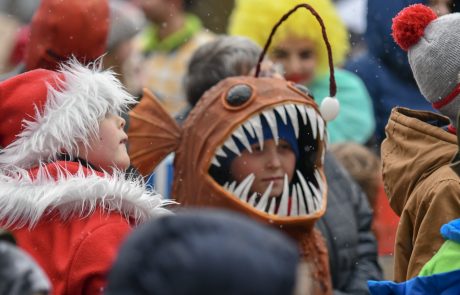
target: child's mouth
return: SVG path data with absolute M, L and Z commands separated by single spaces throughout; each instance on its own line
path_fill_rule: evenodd
M 268 186 L 265 191 L 258 193 L 251 190 L 253 184 L 256 176 L 252 173 L 240 182 L 223 180 L 219 185 L 234 197 L 256 209 L 267 214 L 282 217 L 299 217 L 314 214 L 322 209 L 325 190 L 325 183 L 316 166 L 311 164 L 313 166 L 303 165 L 295 171 L 290 182 L 287 175 L 280 176 L 276 175 L 259 179 Z M 288 104 L 278 105 L 265 109 L 251 117 L 237 127 L 221 146 L 217 148 L 210 162 L 210 175 L 219 175 L 219 169 L 225 169 L 224 163 L 228 153 L 233 152 L 237 157 L 241 156 L 240 146 L 246 148 L 249 153 L 253 153 L 250 141 L 257 140 L 260 151 L 263 151 L 265 139 L 262 128 L 262 116 L 267 123 L 276 145 L 279 145 L 279 124 L 292 128 L 292 133 L 301 144 L 304 155 L 310 154 L 314 155 L 316 150 L 314 143 L 323 141 L 327 137 L 324 121 L 314 109 L 306 105 L 290 103 Z M 282 187 L 280 195 L 274 198 L 270 197 L 274 190 L 278 191 Z M 325 155 L 321 155 L 321 163 Z

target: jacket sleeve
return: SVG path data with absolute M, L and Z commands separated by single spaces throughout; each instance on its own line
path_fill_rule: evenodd
M 406 279 L 417 276 L 425 263 L 434 256 L 444 242 L 439 230 L 443 224 L 459 217 L 460 207 L 460 182 L 456 179 L 451 179 L 447 178 L 440 181 L 430 190 L 425 190 L 423 186 L 415 192 L 413 192 L 421 196 L 410 203 L 411 210 L 405 210 L 403 219 L 411 218 L 413 226 L 412 236 L 413 246 L 408 265 Z M 410 212 L 415 213 L 414 217 Z
M 356 260 L 354 271 L 350 277 L 351 278 L 346 289 L 348 294 L 369 294 L 367 283 L 368 280 L 380 280 L 383 278 L 382 271 L 378 262 L 377 243 L 375 236 L 371 229 L 373 216 L 366 197 L 357 184 L 352 183 L 351 188 L 352 197 L 350 199 L 354 202 L 355 214 L 358 227 L 357 262 Z
M 81 242 L 73 256 L 69 273 L 67 294 L 86 294 L 90 295 L 103 294 L 106 283 L 108 273 L 115 259 L 122 242 L 131 230 L 131 227 L 126 220 L 119 216 L 116 220 L 111 220 L 107 222 L 103 222 L 96 227 L 90 232 L 86 236 Z

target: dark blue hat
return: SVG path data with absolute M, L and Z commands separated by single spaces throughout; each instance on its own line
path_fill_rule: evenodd
M 134 231 L 124 244 L 110 274 L 106 295 L 154 294 L 159 295 L 238 295 L 278 295 L 293 294 L 298 263 L 300 259 L 296 245 L 280 232 L 255 222 L 244 216 L 233 212 L 208 210 L 187 211 L 157 219 Z

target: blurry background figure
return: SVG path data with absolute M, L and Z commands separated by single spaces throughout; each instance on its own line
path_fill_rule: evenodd
M 341 104 L 339 116 L 333 121 L 328 123 L 327 128 L 330 142 L 334 143 L 348 141 L 364 144 L 372 140 L 374 134 L 375 124 L 371 100 L 363 83 L 357 76 L 350 72 L 336 68 L 345 62 L 349 48 L 348 32 L 330 0 L 318 1 L 273 1 L 269 2 L 262 0 L 237 0 L 230 20 L 229 29 L 230 34 L 247 36 L 261 46 L 265 44 L 270 32 L 267 28 L 272 27 L 282 15 L 291 9 L 294 4 L 305 2 L 311 5 L 323 19 L 332 48 L 332 53 L 335 69 L 335 78 L 338 86 L 337 97 Z M 323 39 L 320 26 L 313 15 L 307 10 L 303 9 L 298 11 L 282 24 L 273 39 L 269 52 L 270 59 L 283 66 L 286 79 L 308 87 L 311 91 L 318 105 L 329 95 L 329 72 L 327 52 Z
M 350 142 L 345 143 L 331 145 L 330 149 L 335 156 L 339 161 L 343 165 L 365 193 L 372 208 L 375 208 L 376 200 L 379 188 L 382 184 L 380 162 L 379 158 L 367 148 L 361 145 Z
M 225 78 L 235 76 L 248 75 L 252 69 L 256 66 L 261 51 L 260 47 L 250 39 L 243 37 L 237 37 L 219 36 L 216 39 L 201 46 L 194 52 L 188 65 L 184 80 L 184 85 L 187 102 L 187 106 L 176 119 L 180 124 L 184 121 L 189 112 L 196 104 L 204 93 L 213 86 Z
M 113 70 L 117 73 L 120 80 L 131 94 L 136 95 L 141 94 L 142 87 L 141 82 L 141 63 L 140 56 L 135 54 L 132 41 L 135 35 L 142 30 L 146 23 L 146 20 L 142 11 L 137 7 L 128 1 L 116 0 L 110 0 L 109 4 L 110 10 L 110 25 L 107 43 L 107 53 L 104 58 L 104 66 Z
M 277 231 L 261 225 L 242 215 L 232 212 L 204 210 L 182 211 L 175 215 L 159 218 L 134 231 L 124 244 L 109 276 L 109 282 L 106 295 L 129 294 L 184 295 L 206 294 L 275 295 L 310 294 L 309 286 L 312 279 L 305 268 L 301 265 L 298 250 L 293 242 Z
M 390 206 L 383 187 L 383 181 L 381 173 L 381 166 L 379 157 L 370 149 L 364 146 L 355 143 L 347 142 L 348 143 L 335 144 L 331 145 L 331 151 L 359 185 L 366 194 L 374 214 L 372 228 L 376 236 L 377 240 L 379 259 L 381 265 L 383 269 L 385 279 L 393 279 L 393 258 L 395 239 L 399 218 L 393 211 Z
M 109 8 L 107 0 L 93 0 L 89 1 L 69 0 L 64 1 L 60 0 L 42 0 L 38 8 L 35 13 L 30 26 L 30 38 L 26 45 L 24 58 L 22 63 L 18 65 L 15 69 L 0 77 L 0 81 L 21 73 L 34 69 L 41 68 L 53 70 L 57 69 L 59 63 L 68 60 L 71 56 L 75 56 L 81 63 L 85 64 L 93 61 L 106 52 L 106 46 L 109 29 Z
M 15 246 L 15 241 L 13 236 L 9 233 L 0 228 L 0 294 L 5 295 L 44 295 L 49 294 L 51 287 L 50 282 L 43 271 L 30 256 L 19 248 Z
M 213 39 L 213 34 L 203 27 L 200 19 L 196 16 L 186 12 L 190 1 L 182 0 L 136 0 L 144 12 L 149 22 L 147 26 L 141 33 L 137 39 L 135 49 L 144 56 L 142 71 L 142 86 L 149 88 L 162 102 L 169 113 L 175 115 L 187 105 L 185 96 L 183 90 L 183 77 L 190 58 L 197 47 Z
M 460 0 L 435 0 L 431 1 L 411 0 L 399 0 L 389 1 L 369 0 L 367 10 L 367 28 L 364 36 L 367 50 L 359 55 L 354 57 L 346 64 L 345 68 L 353 72 L 363 80 L 373 101 L 376 123 L 376 143 L 373 147 L 378 153 L 381 141 L 385 138 L 384 129 L 393 107 L 400 106 L 420 110 L 432 110 L 431 105 L 426 102 L 418 89 L 409 66 L 406 53 L 396 45 L 391 35 L 391 29 L 392 19 L 400 10 L 409 5 L 417 3 L 423 3 L 432 4 L 437 12 L 460 11 Z
M 35 11 L 39 4 L 40 0 L 0 0 L 0 70 L 0 74 L 10 71 L 23 59 L 25 47 L 30 32 L 29 23 Z
M 368 0 L 333 0 L 339 14 L 346 26 L 349 32 L 349 39 L 351 47 L 349 54 L 349 56 L 354 56 L 362 52 L 365 48 L 365 43 L 363 39 L 364 34 L 366 29 L 367 4 Z

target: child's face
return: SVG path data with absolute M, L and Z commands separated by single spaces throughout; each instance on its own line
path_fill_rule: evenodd
M 317 57 L 314 43 L 307 39 L 292 36 L 288 36 L 275 46 L 271 54 L 271 59 L 275 62 L 283 65 L 286 79 L 300 84 L 307 85 L 313 81 L 317 64 Z
M 83 144 L 80 143 L 78 157 L 84 159 L 98 169 L 104 170 L 108 172 L 113 172 L 113 167 L 123 171 L 127 169 L 130 163 L 130 160 L 127 151 L 126 145 L 128 137 L 123 129 L 126 123 L 124 119 L 117 115 L 113 114 L 108 114 L 100 123 L 98 137 L 90 140 L 88 148 L 85 148 Z
M 296 163 L 296 157 L 288 142 L 280 140 L 277 147 L 274 140 L 265 140 L 262 152 L 258 144 L 252 145 L 252 154 L 247 150 L 243 151 L 240 156 L 235 158 L 231 164 L 230 171 L 235 181 L 241 183 L 249 174 L 254 173 L 255 179 L 251 188 L 251 192 L 256 192 L 262 195 L 273 180 L 273 187 L 270 196 L 278 196 L 282 195 L 285 173 L 288 177 L 289 183 L 292 179 Z

